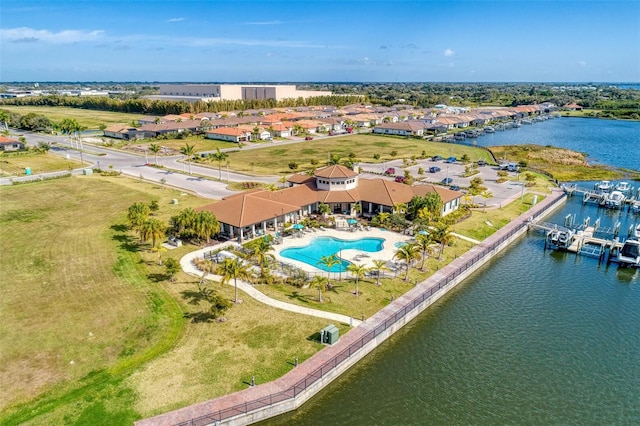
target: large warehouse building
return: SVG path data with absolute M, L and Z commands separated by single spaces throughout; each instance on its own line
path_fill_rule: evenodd
M 330 91 L 297 90 L 295 85 L 245 85 L 223 84 L 161 84 L 159 87 L 159 95 L 152 98 L 192 101 L 202 100 L 206 101 L 225 100 L 239 100 L 272 99 L 280 100 L 288 98 L 305 98 L 317 96 L 328 96 L 332 94 Z

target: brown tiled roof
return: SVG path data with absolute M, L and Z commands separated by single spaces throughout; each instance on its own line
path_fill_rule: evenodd
M 318 177 L 327 178 L 348 178 L 357 176 L 359 174 L 344 166 L 338 165 L 333 165 L 323 168 L 319 169 L 314 172 L 314 176 Z
M 287 180 L 288 182 L 296 184 L 302 184 L 307 182 L 311 180 L 315 180 L 313 176 L 311 176 L 304 174 L 292 174 Z
M 457 198 L 462 197 L 463 193 L 459 191 L 455 191 L 445 187 L 435 185 L 427 184 L 420 184 L 412 186 L 414 193 L 419 196 L 424 196 L 429 193 L 433 192 L 437 192 L 440 196 L 441 200 L 445 203 L 449 202 Z
M 362 200 L 374 203 L 388 206 L 392 206 L 397 203 L 405 203 L 411 200 L 415 194 L 414 193 L 411 186 L 405 184 L 383 179 L 359 179 L 358 186 Z
M 3 143 L 15 143 L 20 141 L 7 137 L 3 136 L 0 136 L 0 142 Z
M 330 203 L 350 203 L 365 201 L 388 206 L 393 206 L 398 203 L 407 203 L 416 195 L 423 196 L 431 192 L 437 192 L 445 203 L 462 196 L 461 192 L 451 190 L 443 187 L 425 184 L 412 186 L 383 179 L 359 179 L 358 188 L 345 191 L 331 191 L 317 190 L 314 180 L 309 180 L 303 184 L 277 191 L 271 191 L 259 189 L 225 197 L 222 201 L 200 208 L 214 213 L 219 221 L 237 227 L 249 226 L 284 214 L 299 211 L 301 207 L 313 204 L 317 202 Z

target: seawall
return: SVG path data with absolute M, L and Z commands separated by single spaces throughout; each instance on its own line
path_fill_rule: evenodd
M 554 190 L 550 196 L 479 244 L 403 295 L 358 326 L 342 336 L 339 342 L 322 350 L 279 379 L 214 399 L 136 422 L 137 426 L 160 425 L 247 425 L 297 409 L 303 404 L 409 322 L 503 250 L 527 231 L 529 221 L 541 219 L 566 201 L 566 196 L 561 190 Z

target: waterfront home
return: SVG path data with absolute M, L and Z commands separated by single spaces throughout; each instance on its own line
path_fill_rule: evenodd
M 221 224 L 221 234 L 234 238 L 244 239 L 265 233 L 270 229 L 277 229 L 279 223 L 296 222 L 303 217 L 318 212 L 319 203 L 328 204 L 332 213 L 356 216 L 358 210 L 364 217 L 371 217 L 380 212 L 393 212 L 396 205 L 409 202 L 414 196 L 422 196 L 434 192 L 438 193 L 443 203 L 442 215 L 446 215 L 459 207 L 463 193 L 438 186 L 423 184 L 411 186 L 384 179 L 361 179 L 355 171 L 340 165 L 333 165 L 315 170 L 314 176 L 294 175 L 289 179 L 290 187 L 278 191 L 260 190 L 249 191 L 227 197 L 216 203 L 202 207 L 201 210 L 211 211 Z
M 380 124 L 373 129 L 373 133 L 390 135 L 407 136 L 423 136 L 426 126 L 425 122 L 419 121 L 404 121 L 402 122 L 391 122 Z
M 142 135 L 137 128 L 124 124 L 114 124 L 107 127 L 103 130 L 103 136 L 107 137 L 125 140 L 131 140 L 136 139 Z

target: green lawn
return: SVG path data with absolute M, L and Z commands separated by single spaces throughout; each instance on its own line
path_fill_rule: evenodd
M 21 155 L 11 154 L 0 155 L 0 176 L 20 176 L 25 175 L 25 168 L 29 167 L 34 175 L 41 173 L 68 170 L 71 168 L 76 168 L 81 166 L 80 161 L 71 160 L 67 160 L 60 156 L 49 153 L 44 154 L 32 153 L 19 154 Z
M 66 107 L 32 106 L 22 106 L 0 105 L 0 109 L 6 110 L 24 115 L 34 113 L 48 117 L 52 122 L 59 122 L 66 118 L 76 119 L 80 125 L 90 129 L 98 129 L 101 124 L 109 125 L 119 123 L 128 124 L 142 117 L 142 114 L 134 114 L 94 110 Z
M 0 424 L 130 424 L 134 420 L 190 404 L 246 387 L 253 375 L 259 383 L 279 377 L 291 368 L 296 356 L 302 361 L 322 348 L 310 337 L 327 324 L 326 320 L 304 317 L 266 307 L 246 297 L 243 304 L 230 307 L 224 323 L 191 323 L 183 316 L 185 312 L 198 313 L 207 307 L 194 302 L 195 278 L 179 273 L 175 282 L 166 281 L 163 268 L 157 264 L 159 254 L 148 250 L 148 245 L 137 246 L 137 237 L 124 228 L 125 211 L 133 202 L 158 200 L 161 208 L 156 215 L 164 221 L 185 207 L 196 207 L 211 202 L 187 194 L 125 177 L 108 178 L 94 175 L 0 188 L 0 236 L 3 246 L 0 262 L 3 278 L 0 284 L 0 320 L 3 324 L 0 340 L 0 368 L 3 384 L 0 388 Z M 178 258 L 195 247 L 186 245 L 174 251 L 160 252 L 160 256 Z M 227 298 L 232 299 L 233 287 L 214 284 L 213 288 Z M 174 198 L 179 199 L 179 206 L 169 203 Z
M 354 153 L 358 161 L 377 163 L 394 159 L 409 159 L 413 156 L 420 157 L 424 151 L 427 156 L 440 155 L 444 157 L 455 156 L 459 158 L 466 154 L 471 160 L 483 159 L 494 162 L 489 153 L 482 149 L 468 146 L 447 143 L 431 142 L 415 139 L 367 134 L 359 134 L 335 138 L 319 139 L 294 144 L 266 146 L 258 150 L 249 150 L 243 149 L 229 153 L 230 167 L 234 170 L 266 175 L 281 174 L 289 174 L 295 171 L 311 170 L 325 165 L 329 156 L 337 156 L 344 160 L 348 159 L 350 153 Z M 289 166 L 289 162 L 296 162 L 297 168 L 292 170 Z M 381 155 L 377 161 L 374 157 L 375 153 Z M 393 151 L 397 152 L 395 156 L 390 155 Z M 318 162 L 313 165 L 312 161 Z

